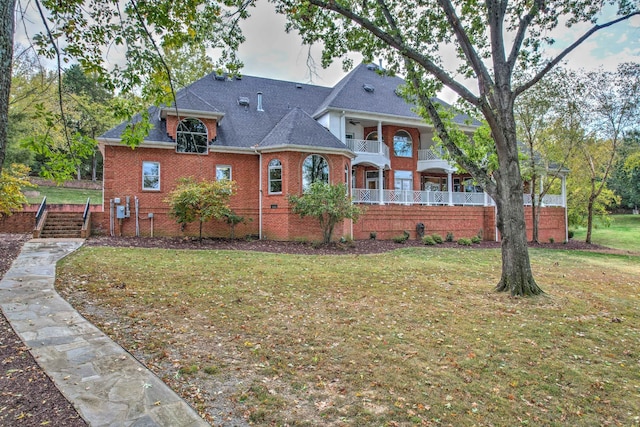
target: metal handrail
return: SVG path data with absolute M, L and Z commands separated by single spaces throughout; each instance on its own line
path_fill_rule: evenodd
M 46 210 L 47 207 L 46 202 L 47 196 L 44 196 L 43 200 L 42 201 L 36 214 L 35 221 L 35 227 L 37 227 L 42 216 Z
M 88 196 L 87 200 L 83 214 L 83 222 L 86 222 L 87 217 L 89 213 L 90 207 L 90 199 Z

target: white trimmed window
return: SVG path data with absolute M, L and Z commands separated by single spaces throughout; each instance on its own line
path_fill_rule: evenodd
M 413 153 L 412 148 L 412 139 L 408 132 L 402 130 L 397 132 L 394 136 L 394 155 L 398 157 L 412 157 Z
M 206 154 L 208 151 L 208 131 L 206 125 L 201 121 L 195 118 L 187 118 L 178 123 L 176 135 L 176 151 L 179 153 L 191 153 Z
M 269 185 L 269 194 L 275 194 L 282 193 L 282 166 L 281 162 L 277 159 L 273 159 L 268 163 Z
M 231 180 L 232 178 L 232 170 L 231 166 L 227 165 L 217 165 L 216 168 L 216 180 L 220 181 L 223 180 Z
M 160 162 L 152 162 L 146 161 L 142 163 L 142 189 L 149 191 L 160 191 Z
M 307 157 L 304 161 L 302 167 L 303 191 L 306 191 L 313 182 L 319 181 L 327 183 L 329 182 L 329 165 L 325 158 L 316 154 L 314 154 Z

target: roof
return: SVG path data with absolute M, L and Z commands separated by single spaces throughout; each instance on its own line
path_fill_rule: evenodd
M 333 88 L 250 76 L 236 77 L 221 76 L 215 73 L 211 73 L 178 92 L 176 98 L 178 109 L 187 112 L 199 111 L 218 114 L 222 118 L 218 122 L 217 135 L 210 147 L 249 149 L 258 146 L 274 146 L 276 135 L 284 135 L 287 125 L 289 140 L 280 140 L 278 145 L 287 144 L 299 145 L 296 141 L 306 141 L 303 145 L 338 148 L 339 140 L 328 132 L 318 141 L 302 137 L 305 131 L 318 135 L 321 124 L 312 125 L 311 121 L 329 110 L 354 111 L 402 117 L 421 120 L 412 110 L 412 106 L 406 103 L 404 99 L 396 94 L 396 89 L 405 82 L 402 78 L 391 76 L 386 76 L 376 71 L 377 67 L 361 63 Z M 163 109 L 152 106 L 149 111 L 152 129 L 144 141 L 170 143 L 174 142 L 167 134 L 166 123 L 161 114 Z M 119 139 L 127 124 L 123 123 L 101 135 L 106 139 Z M 464 124 L 467 116 L 459 115 L 454 121 Z M 257 106 L 259 96 L 262 102 L 262 111 Z M 135 116 L 133 121 L 139 121 L 141 116 Z M 436 100 L 447 107 L 443 101 Z M 344 143 L 339 146 L 344 150 Z M 296 125 L 295 120 L 300 120 Z

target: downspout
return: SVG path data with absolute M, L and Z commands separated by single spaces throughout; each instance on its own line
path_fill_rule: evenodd
M 262 154 L 256 149 L 257 145 L 253 147 L 254 151 L 259 157 L 259 240 L 263 240 L 263 215 L 262 208 L 263 200 L 262 202 L 263 194 L 263 188 L 262 165 Z
M 134 198 L 135 213 L 136 219 L 135 221 L 136 237 L 140 237 L 139 217 L 139 200 L 136 195 Z
M 109 217 L 110 227 L 110 236 L 113 237 L 114 235 L 114 217 L 113 219 L 114 211 L 114 203 L 113 199 L 110 199 Z

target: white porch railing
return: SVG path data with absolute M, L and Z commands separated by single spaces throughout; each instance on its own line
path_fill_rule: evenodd
M 428 205 L 426 206 L 449 205 L 449 191 L 421 191 L 399 190 L 382 190 L 382 204 Z M 451 192 L 451 201 L 453 205 L 462 206 L 492 206 L 495 204 L 491 197 L 484 193 L 460 192 Z M 352 188 L 352 201 L 355 203 L 361 203 L 380 204 L 380 191 L 376 189 L 364 189 Z M 562 195 L 545 195 L 543 199 L 543 206 L 563 206 Z M 531 194 L 525 194 L 523 202 L 525 206 L 531 205 Z
M 419 149 L 418 152 L 418 160 L 443 160 L 442 149 L 434 148 L 435 149 L 428 148 L 430 149 Z
M 560 207 L 564 206 L 563 199 L 562 195 L 547 194 L 542 197 L 542 205 L 551 207 L 556 206 L 560 206 Z M 529 207 L 532 203 L 532 194 L 524 194 L 523 197 L 524 205 Z M 540 201 L 538 195 L 536 195 L 536 202 Z
M 389 158 L 389 147 L 383 143 L 379 141 L 371 140 L 363 140 L 347 138 L 346 140 L 346 144 L 348 148 L 356 153 L 378 154 L 382 154 L 387 158 Z

